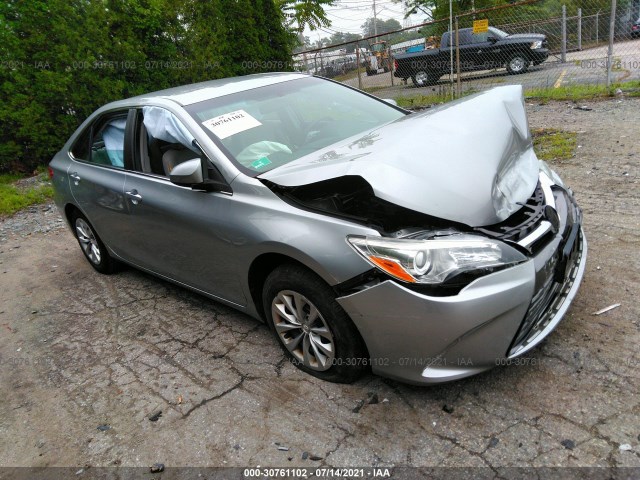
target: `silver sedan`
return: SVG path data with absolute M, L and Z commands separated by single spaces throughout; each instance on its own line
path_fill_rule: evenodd
M 90 264 L 101 273 L 113 273 L 123 262 L 229 305 L 269 324 L 288 357 L 302 370 L 327 381 L 351 382 L 366 371 L 416 384 L 443 382 L 472 375 L 520 356 L 542 341 L 558 325 L 576 294 L 585 269 L 587 246 L 581 227 L 581 213 L 571 192 L 553 170 L 535 157 L 519 85 L 502 87 L 416 114 L 349 87 L 316 76 L 282 73 L 219 80 L 166 90 L 108 104 L 87 118 L 51 162 L 57 204 Z

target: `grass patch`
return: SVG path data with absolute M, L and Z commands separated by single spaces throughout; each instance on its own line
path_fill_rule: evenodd
M 384 90 L 390 87 L 382 86 L 374 86 L 372 87 L 364 87 L 362 90 L 368 93 L 373 93 L 377 91 Z
M 616 92 L 619 88 L 626 97 L 640 97 L 640 80 L 633 80 L 628 82 L 614 83 L 608 88 L 604 85 L 577 84 L 564 86 L 559 88 L 546 88 L 530 89 L 525 92 L 526 99 L 531 100 L 536 100 L 544 102 L 553 101 L 579 101 L 610 98 L 616 96 Z M 444 91 L 441 93 L 435 93 L 427 95 L 420 94 L 412 96 L 399 96 L 395 98 L 399 106 L 409 109 L 418 109 L 427 107 L 431 105 L 445 103 L 451 100 L 450 94 Z M 472 89 L 462 93 L 462 97 L 475 93 L 477 91 Z M 375 89 L 364 89 L 367 91 Z
M 553 128 L 538 128 L 532 130 L 534 149 L 539 159 L 551 162 L 559 162 L 564 160 L 568 160 L 574 157 L 577 145 L 577 133 Z
M 10 215 L 26 207 L 36 204 L 45 203 L 53 197 L 53 188 L 45 171 L 41 171 L 33 181 L 27 182 L 18 182 L 24 177 L 14 174 L 6 174 L 0 175 L 0 215 Z
M 335 76 L 333 80 L 341 82 L 352 79 L 357 78 L 358 74 L 357 69 L 349 71 L 347 73 Z M 361 76 L 366 76 L 366 73 L 363 67 L 361 70 Z
M 626 82 L 612 84 L 608 89 L 605 85 L 581 84 L 569 85 L 556 88 L 544 88 L 527 90 L 525 93 L 525 98 L 539 100 L 544 102 L 553 100 L 562 101 L 578 101 L 609 98 L 615 97 L 617 89 L 620 89 L 624 95 L 631 97 L 640 97 L 640 80 L 634 80 Z
M 421 94 L 410 96 L 404 96 L 396 97 L 395 99 L 399 106 L 412 110 L 413 109 L 418 109 L 427 107 L 432 105 L 445 103 L 451 101 L 451 97 L 448 91 L 444 92 L 440 93 L 440 92 L 427 95 Z M 477 93 L 477 90 L 470 89 L 470 90 L 462 92 L 462 97 Z

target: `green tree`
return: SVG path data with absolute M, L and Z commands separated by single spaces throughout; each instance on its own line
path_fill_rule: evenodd
M 0 170 L 30 170 L 37 165 L 47 162 L 85 118 L 99 106 L 110 101 L 167 87 L 204 80 L 265 71 L 290 69 L 291 49 L 297 39 L 284 26 L 285 20 L 274 0 L 214 0 L 203 2 L 195 0 L 7 0 L 0 4 L 0 92 L 4 101 L 0 104 Z
M 402 25 L 398 21 L 394 19 L 384 20 L 377 19 L 375 23 L 373 18 L 368 18 L 365 22 L 361 27 L 364 37 L 372 36 L 375 35 L 376 29 L 377 26 L 377 33 L 378 35 L 397 30 L 402 28 Z
M 324 8 L 335 5 L 336 0 L 275 0 L 281 11 L 289 28 L 298 32 L 304 31 L 307 27 L 312 31 L 323 27 L 327 27 L 331 25 L 331 21 L 327 18 Z
M 341 48 L 345 48 L 347 53 L 349 54 L 354 52 L 357 44 L 356 41 L 360 40 L 361 36 L 357 34 L 341 32 L 334 32 L 328 40 L 328 43 L 331 45 L 341 44 L 351 42 Z

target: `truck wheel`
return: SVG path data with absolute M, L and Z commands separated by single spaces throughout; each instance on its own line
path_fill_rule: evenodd
M 431 73 L 424 71 L 418 71 L 411 77 L 413 83 L 415 87 L 422 87 L 430 85 L 436 83 L 439 77 L 437 77 Z
M 511 74 L 520 74 L 524 73 L 528 70 L 530 61 L 524 57 L 524 56 L 520 54 L 515 54 L 517 55 L 512 56 L 507 63 L 507 71 Z
M 374 70 L 366 69 L 366 74 L 367 76 L 371 76 L 375 74 L 376 72 L 372 71 Z

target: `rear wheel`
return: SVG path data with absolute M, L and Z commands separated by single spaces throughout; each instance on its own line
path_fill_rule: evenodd
M 298 368 L 320 379 L 340 383 L 351 383 L 360 377 L 368 368 L 368 353 L 359 332 L 346 313 L 336 301 L 333 291 L 320 277 L 297 265 L 282 265 L 274 270 L 266 279 L 263 290 L 263 306 L 268 321 L 285 353 Z
M 515 54 L 517 55 L 512 56 L 507 63 L 507 71 L 511 74 L 519 74 L 524 73 L 528 70 L 530 61 L 524 57 L 524 56 L 520 54 Z
M 432 85 L 436 83 L 440 77 L 430 72 L 424 71 L 426 70 L 422 70 L 415 73 L 412 77 L 412 81 L 415 87 L 422 87 Z
M 106 247 L 100 239 L 87 219 L 79 211 L 73 213 L 71 221 L 74 233 L 83 253 L 93 268 L 99 272 L 104 274 L 108 274 L 112 273 L 116 270 L 117 262 L 111 258 Z

